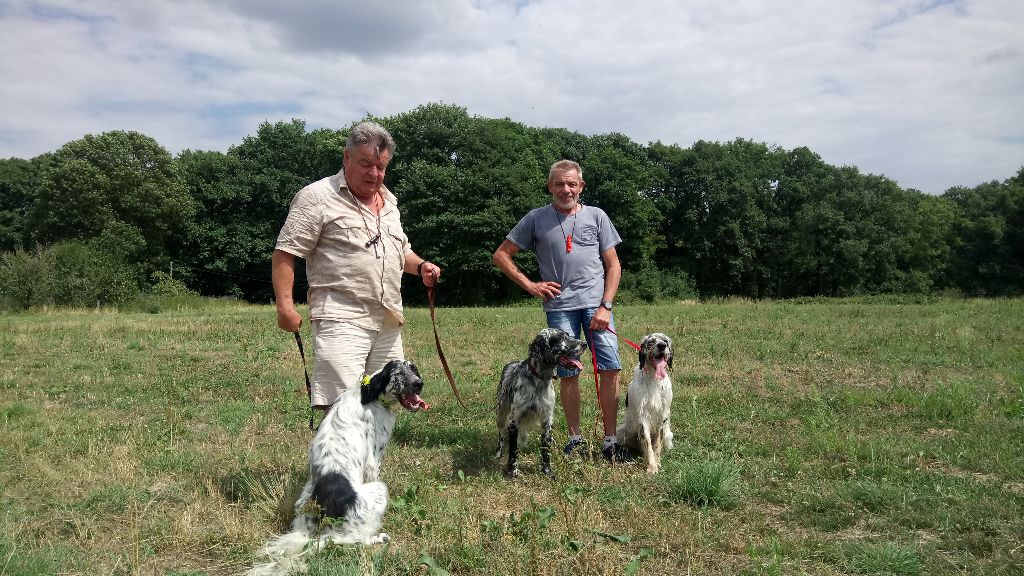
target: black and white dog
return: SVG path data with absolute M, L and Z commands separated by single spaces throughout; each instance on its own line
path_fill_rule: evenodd
M 671 338 L 661 333 L 650 333 L 642 339 L 638 354 L 640 358 L 627 391 L 625 417 L 617 432 L 617 443 L 643 454 L 647 463 L 647 472 L 654 475 L 660 468 L 662 451 L 672 449 L 673 434 L 670 425 L 670 410 L 673 396 L 672 385 L 668 371 L 672 366 L 673 351 Z
M 250 576 L 288 574 L 303 567 L 302 557 L 310 542 L 343 544 L 350 543 L 375 544 L 389 541 L 390 537 L 380 529 L 388 501 L 388 489 L 380 479 L 381 461 L 395 424 L 396 415 L 392 408 L 399 405 L 412 413 L 430 406 L 420 398 L 423 382 L 415 365 L 408 361 L 392 360 L 370 378 L 364 378 L 361 388 L 345 391 L 323 418 L 310 445 L 308 455 L 310 477 L 295 505 L 295 516 L 289 532 L 271 540 L 262 550 L 270 561 L 251 570 Z
M 509 362 L 504 368 L 498 385 L 496 398 L 497 412 L 498 444 L 495 457 L 500 459 L 507 451 L 506 475 L 511 478 L 518 476 L 518 453 L 520 445 L 525 445 L 528 430 L 539 427 L 541 431 L 541 469 L 544 474 L 551 476 L 550 456 L 551 434 L 554 406 L 554 393 L 552 382 L 558 366 L 575 366 L 582 369 L 582 365 L 577 358 L 582 350 L 582 342 L 560 329 L 546 328 L 537 335 L 530 346 L 527 360 Z

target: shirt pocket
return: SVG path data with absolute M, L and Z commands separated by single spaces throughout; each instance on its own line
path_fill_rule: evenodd
M 386 243 L 386 255 L 389 260 L 394 258 L 399 269 L 404 268 L 404 247 L 407 242 L 407 237 L 399 230 L 389 227 L 382 228 L 382 241 Z
M 574 237 L 574 241 L 580 245 L 587 246 L 597 245 L 599 240 L 599 231 L 597 227 L 592 225 L 584 225 L 579 231 L 576 237 Z
M 372 247 L 372 245 L 366 246 L 377 234 L 376 230 L 368 228 L 365 222 L 356 216 L 348 215 L 342 215 L 328 223 L 325 227 L 324 233 L 332 240 L 339 243 L 353 247 Z

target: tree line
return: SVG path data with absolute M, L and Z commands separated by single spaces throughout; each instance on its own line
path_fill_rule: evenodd
M 618 250 L 624 269 L 621 298 L 645 301 L 669 298 L 732 296 L 763 298 L 950 291 L 970 295 L 1020 295 L 1024 289 L 1024 168 L 1006 180 L 952 188 L 937 196 L 901 187 L 887 177 L 862 173 L 854 166 L 831 166 L 805 146 L 791 150 L 739 138 L 726 143 L 699 141 L 689 147 L 656 142 L 643 146 L 618 133 L 590 136 L 559 128 L 534 128 L 512 120 L 471 116 L 459 105 L 430 104 L 377 121 L 390 130 L 399 146 L 387 171 L 386 185 L 398 196 L 406 230 L 417 252 L 446 269 L 439 297 L 451 306 L 501 303 L 525 297 L 491 264 L 491 254 L 518 219 L 530 209 L 551 201 L 545 186 L 548 167 L 562 157 L 580 162 L 587 185 L 581 200 L 608 212 L 624 240 Z M 158 286 L 174 285 L 207 296 L 233 296 L 257 302 L 271 301 L 270 255 L 291 198 L 302 186 L 339 170 L 348 128 L 307 130 L 302 120 L 264 124 L 226 152 L 186 150 L 174 157 L 153 138 L 128 130 L 89 135 L 33 159 L 0 159 L 0 304 L 12 309 L 44 304 L 116 304 Z M 531 255 L 518 261 L 527 274 L 537 276 Z M 300 273 L 296 294 L 304 292 Z

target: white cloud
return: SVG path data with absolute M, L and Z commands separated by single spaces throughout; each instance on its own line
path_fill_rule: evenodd
M 174 3 L 103 0 L 0 1 L 0 74 L 5 80 L 0 96 L 0 156 L 31 157 L 89 133 L 128 128 L 147 133 L 169 149 L 224 149 L 256 131 L 260 122 L 302 117 L 311 126 L 343 127 L 367 114 L 390 115 L 438 100 L 465 106 L 475 115 L 511 118 L 529 125 L 563 127 L 589 134 L 620 132 L 643 144 L 655 140 L 688 146 L 698 139 L 726 141 L 741 137 L 792 148 L 805 145 L 835 165 L 856 165 L 864 172 L 885 174 L 905 186 L 933 192 L 1012 176 L 1024 162 L 1024 45 L 1018 30 L 1024 22 L 1024 4 L 1015 0 L 944 1 L 880 0 L 841 4 L 804 1 L 784 3 L 575 0 L 445 0 L 375 3 L 319 0 L 286 4 L 267 0 L 194 0 Z

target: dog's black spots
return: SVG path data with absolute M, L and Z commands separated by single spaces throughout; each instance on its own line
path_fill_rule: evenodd
M 539 428 L 541 432 L 541 471 L 550 476 L 550 454 L 551 430 L 554 406 L 554 392 L 552 382 L 559 364 L 567 358 L 576 357 L 582 350 L 582 343 L 561 329 L 546 328 L 534 338 L 529 347 L 529 355 L 525 360 L 510 362 L 503 368 L 496 395 L 496 407 L 498 435 L 497 458 L 507 454 L 506 475 L 513 478 L 518 475 L 519 450 L 524 447 L 528 431 Z
M 386 391 L 394 371 L 399 365 L 401 361 L 393 360 L 386 364 L 383 368 L 370 379 L 369 383 L 361 386 L 361 404 L 367 404 L 379 400 Z
M 663 451 L 672 449 L 673 441 L 670 420 L 670 413 L 672 401 L 672 386 L 669 370 L 672 365 L 673 352 L 671 338 L 661 333 L 650 333 L 641 340 L 638 356 L 640 361 L 634 370 L 633 378 L 627 389 L 625 416 L 616 433 L 617 442 L 631 451 L 642 453 L 647 464 L 647 473 L 654 474 L 660 470 Z
M 336 472 L 329 472 L 318 477 L 313 489 L 313 500 L 318 504 L 322 511 L 322 516 L 336 518 L 344 518 L 356 504 L 357 494 L 348 478 L 343 474 Z
M 507 430 L 508 438 L 507 437 L 508 447 L 508 452 L 509 456 L 507 464 L 506 475 L 512 477 L 517 476 L 518 456 L 518 440 L 519 430 L 514 420 L 508 424 Z
M 423 382 L 417 367 L 412 362 L 401 360 L 391 360 L 381 370 L 372 376 L 367 384 L 360 386 L 360 401 L 364 405 L 392 396 L 396 398 L 404 396 L 414 396 L 422 392 Z
M 396 361 L 389 363 L 358 390 L 345 391 L 325 415 L 310 444 L 308 453 L 310 476 L 295 504 L 295 516 L 289 532 L 272 539 L 264 547 L 265 563 L 255 568 L 253 574 L 279 574 L 294 573 L 302 567 L 305 546 L 314 540 L 318 546 L 328 543 L 373 545 L 390 541 L 390 536 L 380 530 L 388 504 L 388 488 L 381 479 L 381 468 L 385 450 L 394 429 L 398 405 L 415 412 L 426 404 L 418 395 L 424 384 L 412 362 Z M 324 517 L 341 518 L 343 522 L 325 522 Z
M 660 333 L 653 333 L 645 336 L 641 341 L 638 352 L 638 365 L 642 367 L 646 366 L 648 361 L 664 358 L 668 367 L 672 369 L 673 356 L 671 339 L 667 335 Z

